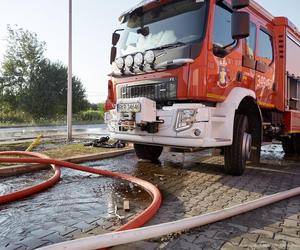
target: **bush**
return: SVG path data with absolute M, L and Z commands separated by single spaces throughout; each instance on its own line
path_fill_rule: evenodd
M 13 111 L 5 112 L 1 111 L 0 114 L 0 123 L 5 124 L 29 124 L 33 123 L 33 120 L 31 116 L 27 113 L 19 111 Z
M 75 119 L 78 121 L 103 121 L 103 113 L 102 115 L 100 111 L 90 110 L 86 110 L 88 111 L 83 111 L 79 113 L 75 116 Z

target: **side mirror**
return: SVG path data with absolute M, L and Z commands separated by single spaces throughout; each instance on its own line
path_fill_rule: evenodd
M 117 45 L 118 42 L 120 38 L 120 34 L 115 32 L 112 34 L 112 44 L 113 46 Z
M 250 14 L 247 12 L 239 12 L 235 11 L 232 15 L 232 38 L 235 40 L 246 38 L 250 35 Z
M 250 1 L 248 0 L 232 0 L 232 7 L 234 10 L 238 10 L 249 6 L 250 5 Z
M 117 49 L 114 45 L 111 49 L 110 61 L 110 65 L 111 64 L 115 61 L 117 52 Z

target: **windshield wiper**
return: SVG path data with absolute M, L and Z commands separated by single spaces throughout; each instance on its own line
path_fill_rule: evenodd
M 161 46 L 151 49 L 152 50 L 160 50 L 169 48 L 173 48 L 182 46 L 186 45 L 185 43 L 181 42 L 174 42 L 176 43 L 172 43 Z

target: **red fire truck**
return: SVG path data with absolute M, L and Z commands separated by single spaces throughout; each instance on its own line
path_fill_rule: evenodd
M 133 142 L 136 153 L 139 158 L 154 161 L 158 159 L 164 146 L 182 149 L 215 148 L 224 148 L 225 172 L 232 175 L 240 175 L 244 172 L 246 161 L 259 162 L 262 141 L 281 140 L 285 153 L 300 154 L 300 64 L 300 34 L 296 27 L 285 17 L 275 17 L 255 2 L 251 0 L 150 0 L 142 2 L 120 16 L 120 29 L 113 33 L 111 56 L 112 71 L 111 78 L 108 82 L 108 94 L 105 119 L 112 137 L 123 140 Z

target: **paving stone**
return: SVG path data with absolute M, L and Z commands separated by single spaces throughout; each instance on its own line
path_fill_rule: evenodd
M 212 238 L 217 239 L 218 239 L 226 241 L 228 241 L 233 244 L 233 245 L 238 246 L 242 240 L 242 238 L 240 236 L 236 237 L 229 237 L 229 236 L 228 232 L 221 231 L 219 232 Z
M 288 242 L 287 244 L 287 248 L 285 249 L 292 250 L 299 250 L 299 245 L 295 244 L 291 242 Z
M 296 228 L 295 226 L 295 228 L 287 227 L 289 228 L 283 227 L 281 233 L 282 234 L 294 237 L 299 237 L 299 235 L 300 227 Z
M 282 249 L 286 249 L 287 244 L 286 241 L 267 238 L 262 236 L 260 236 L 257 242 L 257 243 L 259 246 L 261 245 L 268 248 L 273 247 L 271 248 Z
M 139 249 L 152 250 L 156 250 L 159 246 L 159 244 L 157 243 L 145 241 L 139 241 L 139 242 L 132 244 L 130 244 L 118 246 L 111 248 L 112 250 L 135 249 Z
M 89 224 L 85 222 L 82 221 L 80 222 L 71 226 L 74 228 L 78 228 L 76 229 L 84 230 L 86 228 L 90 227 L 90 224 Z
M 49 235 L 53 233 L 55 233 L 55 231 L 50 229 L 49 230 L 39 229 L 37 230 L 31 231 L 30 234 L 32 234 L 33 237 L 41 238 L 45 236 Z
M 180 237 L 181 240 L 184 240 L 191 243 L 195 241 L 198 237 L 198 234 L 196 233 L 192 234 L 194 233 L 187 233 L 189 234 L 185 234 Z
M 286 210 L 286 212 L 292 214 L 299 213 L 300 211 L 299 204 L 298 206 L 294 205 L 296 206 L 288 206 Z
M 45 245 L 46 243 L 47 245 L 47 241 L 46 240 L 42 240 L 37 238 L 29 237 L 31 238 L 26 238 L 22 241 L 18 242 L 21 244 L 31 249 L 34 249 Z
M 248 231 L 251 233 L 258 234 L 267 238 L 268 238 L 272 239 L 274 236 L 274 232 L 261 229 L 254 229 L 252 228 Z
M 80 231 L 84 232 L 82 233 L 87 233 L 91 231 L 97 227 L 97 225 L 93 224 L 90 225 L 90 226 Z
M 101 227 L 97 227 L 88 232 L 90 234 L 95 235 L 99 235 L 109 232 L 109 231 L 104 229 Z M 79 235 L 81 231 L 79 230 L 77 232 Z M 74 231 L 73 233 L 75 233 Z
M 269 226 L 263 228 L 264 230 L 276 233 L 282 232 L 282 228 L 268 227 Z
M 275 238 L 273 239 L 277 240 L 281 240 L 293 243 L 299 246 L 300 246 L 300 238 L 298 237 L 294 237 L 286 235 L 285 235 L 278 233 L 279 234 L 275 234 Z
M 255 240 L 254 242 L 249 240 L 250 239 L 243 238 L 240 244 L 238 245 L 241 247 L 245 247 L 245 248 L 249 247 L 250 249 L 251 246 L 255 246 L 256 244 Z
M 239 236 L 237 237 L 235 237 L 227 239 L 228 241 L 234 245 L 238 246 L 242 240 L 243 239 Z
M 242 225 L 237 224 L 233 223 L 228 223 L 227 225 L 232 227 L 237 228 L 241 231 L 243 232 L 247 232 L 249 229 L 249 228 Z
M 281 224 L 285 227 L 297 228 L 299 224 L 299 222 L 294 220 L 286 219 L 285 219 L 283 224 Z
M 223 250 L 243 250 L 246 248 L 236 246 L 229 242 L 226 242 L 226 243 L 222 245 L 220 249 Z
M 291 215 L 286 218 L 290 220 L 295 220 L 299 221 L 300 219 L 298 214 L 293 214 L 295 215 Z
M 5 246 L 0 248 L 0 249 L 7 250 L 26 250 L 26 248 L 28 248 L 23 245 L 17 245 L 13 244 L 15 245 Z
M 255 233 L 247 233 L 240 236 L 244 239 L 246 239 L 252 242 L 256 242 L 259 236 L 259 234 Z
M 199 248 L 200 246 L 196 244 L 193 244 L 189 242 L 184 241 L 180 241 L 180 242 L 179 244 L 182 250 L 199 250 Z
M 201 235 L 203 235 L 208 238 L 213 238 L 216 234 L 218 231 L 219 230 L 210 229 L 206 229 L 208 230 L 203 230 L 205 231 L 201 232 Z
M 62 237 L 59 233 L 53 233 L 55 234 L 51 234 L 42 238 L 44 241 L 44 239 L 53 243 L 56 243 L 66 241 L 66 238 Z

